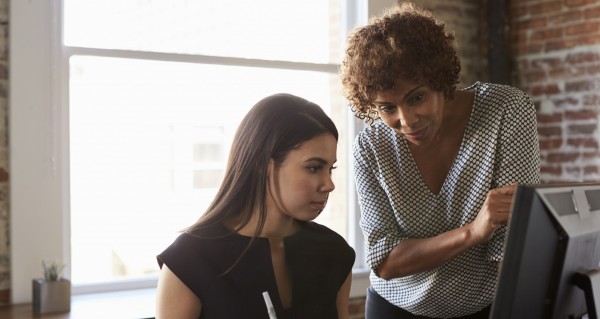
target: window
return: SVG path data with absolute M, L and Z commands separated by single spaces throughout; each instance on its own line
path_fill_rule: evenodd
M 356 226 L 357 213 L 353 192 L 348 149 L 352 139 L 355 122 L 339 92 L 338 70 L 345 30 L 355 23 L 358 5 L 352 1 L 341 0 L 281 1 L 118 0 L 86 1 L 63 0 L 54 2 L 11 2 L 11 31 L 19 37 L 11 37 L 11 51 L 20 57 L 11 63 L 11 110 L 12 244 L 27 248 L 12 251 L 13 301 L 26 300 L 32 295 L 23 286 L 37 274 L 41 259 L 69 260 L 65 274 L 73 281 L 75 293 L 151 286 L 155 284 L 156 254 L 174 239 L 178 231 L 198 218 L 219 184 L 234 130 L 249 107 L 265 95 L 281 92 L 296 94 L 318 103 L 332 116 L 341 133 L 338 150 L 338 169 L 334 174 L 336 187 L 327 209 L 318 219 L 346 237 L 357 249 L 360 268 L 362 246 Z M 40 44 L 40 50 L 31 50 L 32 42 Z

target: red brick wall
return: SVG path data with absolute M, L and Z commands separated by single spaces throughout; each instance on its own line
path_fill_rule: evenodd
M 511 52 L 514 64 L 513 75 L 515 85 L 525 90 L 532 98 L 538 110 L 538 126 L 542 159 L 542 178 L 544 182 L 567 181 L 585 181 L 600 180 L 600 154 L 598 148 L 600 133 L 598 129 L 600 102 L 600 0 L 511 0 L 510 5 L 510 26 Z

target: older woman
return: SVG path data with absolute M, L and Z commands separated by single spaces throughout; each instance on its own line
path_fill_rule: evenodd
M 350 35 L 342 70 L 344 91 L 357 117 L 364 119 L 371 124 L 357 136 L 354 146 L 355 176 L 362 214 L 361 224 L 368 246 L 367 261 L 372 269 L 366 307 L 367 319 L 404 318 L 487 318 L 498 278 L 498 264 L 502 258 L 506 227 L 516 183 L 539 183 L 539 153 L 535 109 L 527 95 L 517 89 L 508 86 L 477 82 L 463 89 L 457 89 L 461 69 L 453 35 L 429 13 L 411 4 L 400 4 L 364 26 L 358 28 Z

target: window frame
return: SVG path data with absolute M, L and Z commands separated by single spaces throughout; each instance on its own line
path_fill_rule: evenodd
M 41 260 L 57 260 L 65 263 L 64 277 L 70 278 L 69 153 L 68 132 L 69 121 L 68 98 L 68 57 L 74 54 L 216 64 L 252 66 L 337 72 L 339 65 L 245 59 L 145 52 L 132 53 L 128 51 L 66 47 L 62 46 L 62 0 L 52 1 L 32 1 L 10 0 L 9 8 L 10 34 L 9 38 L 10 58 L 9 98 L 10 224 L 10 261 L 11 303 L 31 302 L 31 280 L 42 275 Z M 348 240 L 356 247 L 357 263 L 353 274 L 352 297 L 364 296 L 368 284 L 368 271 L 364 267 L 364 243 L 358 223 L 360 215 L 353 181 L 348 184 L 349 218 Z M 394 3 L 388 0 L 347 0 L 343 22 L 346 33 L 356 25 L 366 22 L 367 17 Z M 156 287 L 156 279 L 143 281 L 128 281 L 100 286 L 73 287 L 73 294 L 79 294 Z M 348 112 L 349 131 L 355 134 L 365 125 Z M 346 147 L 350 149 L 354 138 L 349 138 Z M 344 172 L 351 177 L 352 172 L 350 167 Z

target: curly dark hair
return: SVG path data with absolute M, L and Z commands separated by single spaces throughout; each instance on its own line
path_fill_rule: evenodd
M 401 76 L 426 84 L 436 91 L 443 92 L 446 99 L 452 99 L 460 78 L 461 67 L 456 48 L 454 33 L 444 31 L 445 25 L 434 18 L 431 13 L 415 6 L 411 3 L 401 3 L 386 11 L 382 16 L 372 18 L 366 26 L 356 28 L 348 37 L 345 57 L 341 67 L 341 79 L 345 97 L 350 101 L 352 110 L 358 118 L 371 122 L 378 117 L 371 105 L 375 94 L 392 88 L 396 80 Z

